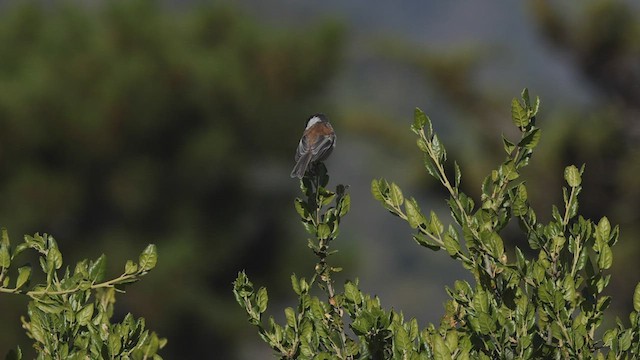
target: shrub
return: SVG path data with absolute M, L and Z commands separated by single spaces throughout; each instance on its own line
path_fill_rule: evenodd
M 136 282 L 156 266 L 157 256 L 155 245 L 149 245 L 140 255 L 137 263 L 128 260 L 121 276 L 105 281 L 106 258 L 103 254 L 95 260 L 82 260 L 71 270 L 68 266 L 61 272 L 63 265 L 62 255 L 54 238 L 48 234 L 25 236 L 24 241 L 12 249 L 7 231 L 3 228 L 0 243 L 0 293 L 25 295 L 30 298 L 27 309 L 27 317 L 22 317 L 22 326 L 26 331 L 27 336 L 33 340 L 38 359 L 162 359 L 156 352 L 165 346 L 167 340 L 159 338 L 156 333 L 146 329 L 144 318 L 135 319 L 129 312 L 121 322 L 112 322 L 116 292 L 122 292 L 125 285 Z M 37 254 L 40 267 L 45 278 L 44 282 L 31 286 L 32 268 L 28 264 L 15 268 L 18 254 L 29 250 Z M 19 347 L 6 355 L 8 360 L 22 360 L 22 351 Z M 15 281 L 9 276 L 15 272 Z
M 602 294 L 612 277 L 606 272 L 613 264 L 612 248 L 618 240 L 619 231 L 605 216 L 595 222 L 578 215 L 578 199 L 584 167 L 567 166 L 564 173 L 567 186 L 562 189 L 564 203 L 561 209 L 553 205 L 549 223 L 541 223 L 529 203 L 526 185 L 519 172 L 529 163 L 542 131 L 535 125 L 540 99 L 531 102 L 527 89 L 511 103 L 511 117 L 520 134 L 518 141 L 502 138 L 506 159 L 484 179 L 480 200 L 474 200 L 460 190 L 462 171 L 455 161 L 452 170 L 446 166 L 447 153 L 427 116 L 417 108 L 411 129 L 417 136 L 418 149 L 424 154 L 424 167 L 449 193 L 448 204 L 453 222 L 446 226 L 433 211 L 426 215 L 413 197 L 405 198 L 399 186 L 382 179 L 372 181 L 372 194 L 388 211 L 406 221 L 415 231 L 413 238 L 417 244 L 436 251 L 444 250 L 473 275 L 473 284 L 460 280 L 447 290 L 449 296 L 440 325 L 429 324 L 421 330 L 416 319 L 405 320 L 402 313 L 382 308 L 380 299 L 361 292 L 357 280 L 346 282 L 342 290 L 336 291 L 331 275 L 340 269 L 327 264 L 331 245 L 338 233 L 339 222 L 349 209 L 350 200 L 345 187 L 339 184 L 335 191 L 327 190 L 328 176 L 323 165 L 300 182 L 304 199 L 296 199 L 295 206 L 304 226 L 311 236 L 309 246 L 319 259 L 310 280 L 291 275 L 292 288 L 298 297 L 296 309 L 289 307 L 284 310 L 286 325 L 277 324 L 272 317 L 263 320 L 268 301 L 267 290 L 263 287 L 256 290 L 244 272 L 240 272 L 234 283 L 233 291 L 237 301 L 247 312 L 249 321 L 280 358 L 320 359 L 496 359 L 571 358 L 626 359 L 637 358 L 640 353 L 640 283 L 635 289 L 629 328 L 618 319 L 614 328 L 598 332 L 612 298 Z M 514 245 L 512 253 L 506 249 L 501 233 L 511 220 L 517 221 L 529 248 L 524 250 Z M 313 286 L 323 291 L 327 300 L 311 294 Z M 344 316 L 348 316 L 350 323 L 345 326 Z

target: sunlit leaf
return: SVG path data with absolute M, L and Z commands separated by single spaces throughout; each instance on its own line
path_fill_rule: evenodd
M 523 128 L 529 124 L 529 120 L 526 109 L 522 105 L 518 99 L 514 98 L 511 105 L 511 114 L 513 122 L 518 128 Z
M 259 312 L 261 313 L 265 312 L 267 307 L 268 301 L 268 296 L 266 287 L 262 287 L 257 291 L 256 296 L 256 301 L 258 308 Z
M 139 257 L 139 263 L 140 269 L 145 270 L 143 271 L 148 271 L 152 269 L 156 266 L 157 262 L 157 252 L 155 244 L 149 244 L 142 252 Z
M 23 266 L 19 268 L 18 269 L 18 276 L 16 282 L 16 288 L 18 289 L 20 288 L 29 280 L 31 272 L 31 267 L 29 266 Z
M 579 170 L 573 165 L 569 165 L 571 166 L 566 167 L 564 173 L 564 177 L 567 182 L 569 186 L 574 188 L 580 186 L 581 182 L 581 175 Z

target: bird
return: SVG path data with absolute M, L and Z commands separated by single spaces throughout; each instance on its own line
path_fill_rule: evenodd
M 306 173 L 310 164 L 323 161 L 330 155 L 336 144 L 336 135 L 333 128 L 324 114 L 318 113 L 313 115 L 307 120 L 305 129 L 298 145 L 295 156 L 296 164 L 291 173 L 291 177 L 302 179 Z

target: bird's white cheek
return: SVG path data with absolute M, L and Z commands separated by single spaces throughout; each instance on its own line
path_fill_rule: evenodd
M 307 130 L 314 125 L 322 121 L 321 120 L 319 117 L 314 117 L 309 120 L 305 129 L 306 130 Z

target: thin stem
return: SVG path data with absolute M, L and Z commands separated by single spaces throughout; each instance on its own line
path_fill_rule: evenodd
M 568 225 L 569 219 L 570 214 L 569 214 L 572 202 L 575 195 L 575 192 L 576 188 L 572 186 L 570 195 L 568 200 L 566 204 L 565 205 L 565 213 L 563 219 L 563 231 L 566 230 L 566 226 Z
M 62 295 L 71 294 L 82 290 L 81 286 L 79 285 L 71 289 L 51 291 L 47 289 L 43 290 L 35 290 L 24 292 L 16 288 L 11 289 L 5 288 L 0 288 L 0 292 L 18 294 L 24 294 L 30 297 L 35 300 L 37 300 L 41 297 L 47 295 Z M 139 273 L 135 274 L 124 274 L 117 278 L 97 284 L 93 284 L 86 289 L 110 288 L 120 283 L 128 280 L 135 279 L 144 273 Z
M 346 359 L 353 359 L 353 356 L 346 356 L 346 349 L 347 337 L 342 318 L 344 311 L 337 303 L 335 298 L 336 294 L 331 277 L 331 270 L 327 263 L 327 258 L 329 254 L 329 248 L 330 238 L 325 239 L 318 239 L 318 250 L 316 253 L 319 258 L 319 262 L 316 266 L 316 272 L 313 279 L 318 275 L 323 282 L 325 290 L 328 296 L 328 301 L 331 307 L 333 315 L 332 318 L 334 326 L 340 332 L 340 344 L 336 344 L 334 348 L 339 358 Z M 320 174 L 314 173 L 313 183 L 315 187 L 315 224 L 316 228 L 320 225 L 322 217 L 322 202 L 320 198 Z

